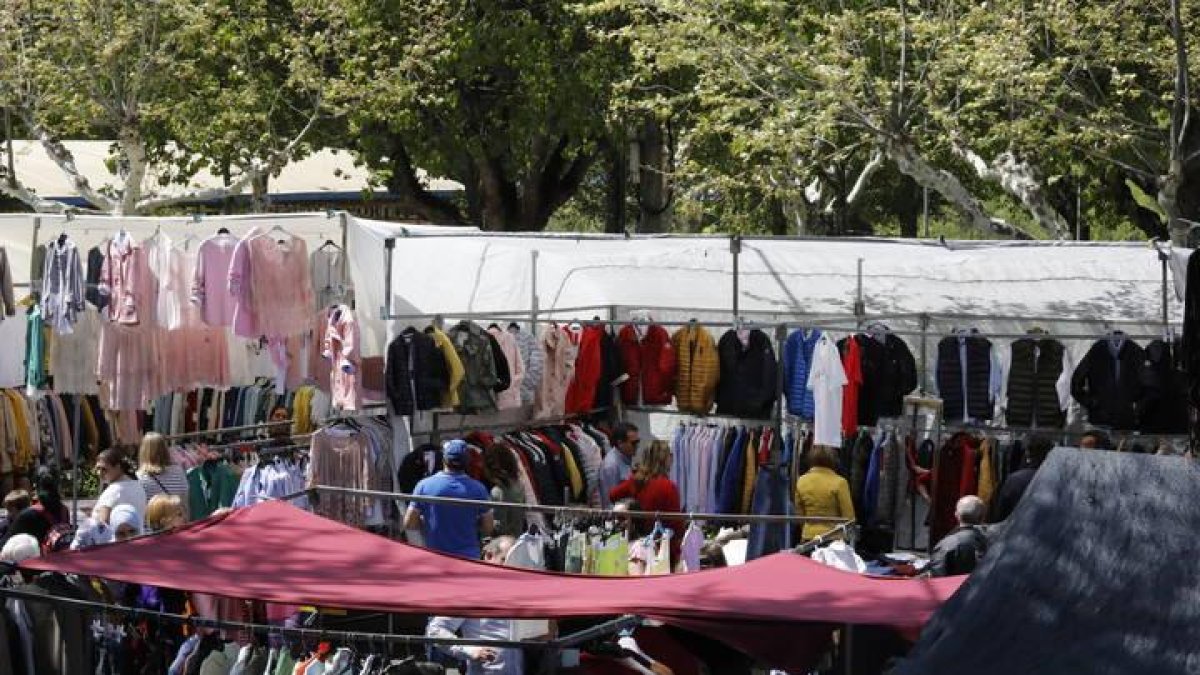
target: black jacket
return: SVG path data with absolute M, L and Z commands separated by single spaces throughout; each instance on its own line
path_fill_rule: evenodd
M 1154 340 L 1146 347 L 1142 381 L 1142 397 L 1139 405 L 1140 415 L 1140 431 L 1147 433 L 1182 434 L 1188 431 L 1187 381 L 1185 374 L 1177 366 L 1171 345 L 1161 340 Z
M 622 365 L 620 351 L 615 337 L 609 329 L 602 332 L 600 343 L 601 363 L 601 378 L 597 385 L 594 403 L 595 409 L 605 409 L 613 406 L 614 390 L 612 383 L 622 375 Z
M 975 420 L 990 420 L 993 415 L 993 402 L 991 394 L 991 341 L 978 335 L 946 337 L 939 342 L 936 375 L 939 394 L 943 400 L 944 419 L 950 422 L 962 422 L 965 405 L 968 418 Z M 963 387 L 961 348 L 960 341 L 965 341 L 966 353 L 966 391 Z
M 499 393 L 508 389 L 511 385 L 511 367 L 497 339 L 490 332 L 484 331 L 489 341 L 495 365 L 495 370 L 498 381 L 493 387 L 494 393 Z
M 1057 384 L 1063 370 L 1064 346 L 1059 340 L 1047 339 L 1022 338 L 1011 344 L 1011 365 L 1009 371 L 1007 387 L 1007 422 L 1013 426 L 1062 428 L 1066 415 L 1060 406 Z
M 867 335 L 856 336 L 860 347 L 862 382 L 859 395 L 859 408 L 858 421 L 860 425 L 870 426 L 876 424 L 879 418 L 898 417 L 903 415 L 903 398 L 917 387 L 918 379 L 915 358 L 904 340 L 888 332 L 883 341 Z
M 1087 410 L 1089 422 L 1094 425 L 1105 426 L 1120 430 L 1134 430 L 1138 428 L 1139 403 L 1142 398 L 1142 375 L 1145 357 L 1144 349 L 1131 340 L 1123 337 L 1115 359 L 1110 350 L 1110 339 L 1106 338 L 1096 342 L 1076 368 L 1072 378 L 1072 395 Z
M 776 357 L 770 338 L 760 330 L 750 330 L 748 342 L 744 347 L 735 330 L 729 330 L 721 338 L 718 344 L 720 376 L 716 399 L 718 414 L 758 419 L 770 417 L 776 400 L 778 370 Z
M 1189 399 L 1193 405 L 1200 405 L 1200 256 L 1189 255 L 1186 276 L 1186 293 L 1185 298 L 1182 353 L 1181 361 L 1183 369 L 1188 374 L 1188 385 Z
M 449 385 L 449 373 L 445 358 L 431 337 L 410 327 L 397 336 L 388 347 L 385 383 L 386 393 L 397 415 L 412 415 L 415 410 L 429 410 L 438 406 Z

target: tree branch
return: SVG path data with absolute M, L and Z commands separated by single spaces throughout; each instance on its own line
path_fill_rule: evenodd
M 969 165 L 980 179 L 997 184 L 1009 195 L 1019 200 L 1036 221 L 1054 237 L 1061 240 L 1069 237 L 1070 227 L 1066 221 L 1049 202 L 1042 185 L 1031 166 L 1026 162 L 1018 160 L 1012 152 L 1005 152 L 989 163 L 965 145 L 955 140 L 952 144 L 953 151 Z
M 422 211 L 421 215 L 435 222 L 449 221 L 458 224 L 465 224 L 466 220 L 463 214 L 456 205 L 431 193 L 418 177 L 417 170 L 403 141 L 399 136 L 393 136 L 389 145 L 389 157 L 393 163 L 392 177 L 387 186 L 389 190 L 414 202 L 414 206 Z
M 845 197 L 845 205 L 850 208 L 861 198 L 875 173 L 884 165 L 884 153 L 877 148 L 872 151 L 871 157 L 861 171 L 854 184 Z M 832 200 L 823 211 L 828 215 L 834 213 L 834 203 Z
M 96 209 L 108 212 L 117 211 L 118 204 L 92 187 L 87 178 L 77 168 L 72 154 L 61 141 L 54 137 L 37 121 L 29 110 L 22 106 L 17 108 L 21 117 L 34 137 L 38 139 L 47 154 L 64 173 L 68 178 L 74 191 L 93 205 Z
M 42 198 L 33 191 L 22 184 L 15 176 L 9 175 L 8 169 L 0 166 L 0 193 L 20 201 L 39 213 L 49 213 L 62 214 L 73 207 L 61 202 Z

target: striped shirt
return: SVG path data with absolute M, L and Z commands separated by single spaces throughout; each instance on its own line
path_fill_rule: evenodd
M 148 500 L 157 495 L 164 494 L 177 496 L 187 505 L 189 489 L 185 472 L 178 464 L 171 464 L 163 469 L 161 473 L 152 475 L 144 471 L 138 471 L 137 476 L 145 491 Z

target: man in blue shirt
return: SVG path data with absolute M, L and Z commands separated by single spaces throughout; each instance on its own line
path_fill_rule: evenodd
M 490 535 L 494 529 L 494 515 L 488 504 L 489 494 L 484 485 L 465 474 L 469 453 L 467 445 L 463 440 L 452 440 L 443 445 L 444 470 L 420 481 L 413 490 L 414 495 L 476 500 L 480 505 L 467 505 L 421 502 L 411 502 L 405 517 L 405 529 L 422 529 L 428 549 L 471 559 L 480 559 L 480 534 Z
M 628 479 L 632 472 L 632 462 L 638 450 L 640 439 L 637 427 L 629 422 L 616 425 L 611 436 L 613 447 L 604 458 L 600 472 L 600 502 L 605 509 L 610 507 L 609 493 L 615 487 Z

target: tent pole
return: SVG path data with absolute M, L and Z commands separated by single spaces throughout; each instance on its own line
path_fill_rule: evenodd
M 344 211 L 338 211 L 338 218 L 341 231 L 341 245 L 343 254 L 346 258 L 346 263 L 342 267 L 342 277 L 341 281 L 342 289 L 346 288 L 349 280 L 345 276 L 349 274 L 349 257 L 350 253 L 348 247 L 348 214 Z
M 740 266 L 739 262 L 742 240 L 740 235 L 735 234 L 730 236 L 730 249 L 732 257 L 732 313 L 735 320 L 739 315 L 740 279 Z
M 389 237 L 384 240 L 385 254 L 385 290 L 384 305 L 381 309 L 381 316 L 386 320 L 392 320 L 393 303 L 392 294 L 393 268 L 393 259 L 395 244 L 395 237 Z
M 856 299 L 854 306 L 854 313 L 857 320 L 856 322 L 857 328 L 861 329 L 865 315 L 865 304 L 863 298 L 863 270 L 864 258 L 858 258 L 857 263 Z
M 39 241 L 39 237 L 42 221 L 40 216 L 33 217 L 33 228 L 31 249 L 30 270 L 31 292 L 36 293 L 40 290 L 40 284 L 31 283 L 35 280 L 41 281 L 41 270 L 35 269 L 36 258 Z
M 1166 340 L 1169 334 L 1170 327 L 1169 318 L 1169 285 L 1168 272 L 1169 254 L 1156 244 L 1155 247 L 1157 251 L 1161 267 L 1161 304 L 1163 335 L 1163 339 Z
M 73 444 L 72 485 L 72 522 L 78 527 L 79 490 L 80 478 L 80 448 L 82 395 L 76 393 L 73 420 Z
M 530 251 L 531 261 L 530 282 L 531 282 L 530 325 L 530 332 L 536 336 L 536 328 L 539 311 L 538 282 L 538 263 L 539 251 L 535 249 Z
M 923 397 L 926 392 L 926 383 L 928 360 L 928 347 L 927 343 L 928 339 L 928 330 L 930 323 L 930 319 L 928 315 L 922 314 L 920 320 L 920 327 L 921 371 L 919 381 L 919 394 Z

